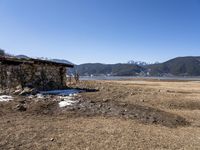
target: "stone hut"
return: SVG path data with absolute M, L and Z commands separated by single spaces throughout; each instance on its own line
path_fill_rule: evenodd
M 39 90 L 47 90 L 60 89 L 66 86 L 66 78 L 67 68 L 73 68 L 73 65 L 59 62 L 55 62 L 50 60 L 43 60 L 30 58 L 26 59 L 25 58 L 21 59 L 20 59 L 13 57 L 1 57 L 0 55 L 0 88 L 3 89 L 9 89 L 14 88 L 18 86 L 27 87 L 35 88 Z

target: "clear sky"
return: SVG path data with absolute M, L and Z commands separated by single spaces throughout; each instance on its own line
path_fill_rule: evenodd
M 200 0 L 0 0 L 0 48 L 4 49 L 13 54 L 23 54 L 34 57 L 38 56 L 40 57 L 59 58 L 66 59 L 77 64 L 91 62 L 111 63 L 126 62 L 129 60 L 140 60 L 150 62 L 160 61 L 161 62 L 177 56 L 195 56 L 200 55 Z

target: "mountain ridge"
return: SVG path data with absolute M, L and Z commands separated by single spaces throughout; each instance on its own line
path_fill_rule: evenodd
M 129 61 L 126 63 L 107 64 L 101 63 L 88 63 L 77 65 L 76 64 L 74 69 L 69 69 L 70 74 L 78 73 L 82 76 L 92 76 L 90 75 L 98 76 L 102 75 L 111 76 L 200 76 L 200 56 L 184 56 L 180 57 L 177 57 L 169 60 L 162 63 L 157 63 L 151 64 L 141 61 Z M 74 64 L 67 60 L 61 59 L 49 59 L 47 60 L 58 62 Z M 29 58 L 28 56 L 24 55 L 18 55 L 15 57 L 20 58 Z
M 185 56 L 183 57 L 177 57 L 169 60 L 162 63 L 148 64 L 144 65 L 132 64 L 128 63 L 122 64 L 109 64 L 93 63 L 89 63 L 78 65 L 77 64 L 75 68 L 80 75 L 107 75 L 128 76 L 200 76 L 200 56 Z M 115 73 L 113 73 L 111 68 L 115 68 Z

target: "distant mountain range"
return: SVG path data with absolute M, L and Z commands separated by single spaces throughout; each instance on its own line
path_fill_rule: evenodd
M 87 63 L 89 64 L 84 64 L 75 66 L 75 70 L 81 75 L 86 76 L 94 75 L 95 76 L 101 75 L 116 76 L 136 76 L 142 74 L 146 69 L 142 67 L 137 65 L 127 64 L 103 64 L 97 63 L 93 64 L 91 63 Z
M 145 67 L 145 68 L 150 70 L 150 75 L 155 76 L 173 75 L 178 76 L 200 76 L 200 57 L 194 57 L 190 56 L 192 57 L 178 57 L 170 60 L 163 63 L 146 66 Z
M 133 61 L 129 62 L 126 64 L 107 64 L 91 63 L 79 65 L 76 66 L 75 69 L 80 75 L 84 76 L 97 75 L 95 76 L 102 75 L 123 76 L 200 76 L 200 57 L 194 57 L 190 56 L 192 57 L 178 57 L 162 63 L 149 64 L 144 62 L 137 62 Z
M 59 63 L 68 64 L 74 64 L 69 61 L 62 59 L 51 59 L 40 57 L 36 59 L 46 60 Z M 21 59 L 28 59 L 31 58 L 25 55 L 17 55 L 14 57 Z
M 133 64 L 141 66 L 151 65 L 154 64 L 158 64 L 159 62 L 152 63 L 148 63 L 143 61 L 139 61 L 131 60 L 126 63 L 128 64 Z
M 82 76 L 100 76 L 104 75 L 109 76 L 200 76 L 200 56 L 197 57 L 193 56 L 190 56 L 186 57 L 178 57 L 167 61 L 162 63 L 156 63 L 152 64 L 140 61 L 128 61 L 127 63 L 121 64 L 123 63 L 115 64 L 110 64 L 92 63 L 88 63 L 79 65 L 75 65 L 74 69 L 69 69 L 68 73 L 73 74 L 77 72 Z M 61 63 L 74 64 L 66 60 L 60 59 L 48 59 L 48 60 L 57 62 Z M 19 58 L 27 59 L 30 57 L 23 55 L 19 55 L 15 57 Z

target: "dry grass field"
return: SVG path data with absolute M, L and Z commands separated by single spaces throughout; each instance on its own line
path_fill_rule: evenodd
M 86 92 L 80 94 L 82 101 L 87 101 L 88 108 L 84 110 L 81 108 L 74 108 L 70 110 L 63 108 L 58 108 L 57 103 L 52 102 L 52 97 L 43 102 L 31 102 L 27 100 L 27 110 L 22 112 L 16 111 L 15 106 L 19 103 L 21 99 L 28 99 L 25 97 L 16 96 L 14 101 L 0 103 L 0 149 L 6 149 L 21 150 L 28 149 L 55 150 L 59 149 L 64 150 L 80 149 L 83 150 L 106 149 L 159 149 L 200 149 L 200 81 L 170 81 L 148 80 L 119 80 L 117 81 L 82 81 L 77 87 L 84 88 L 96 89 L 96 92 Z

